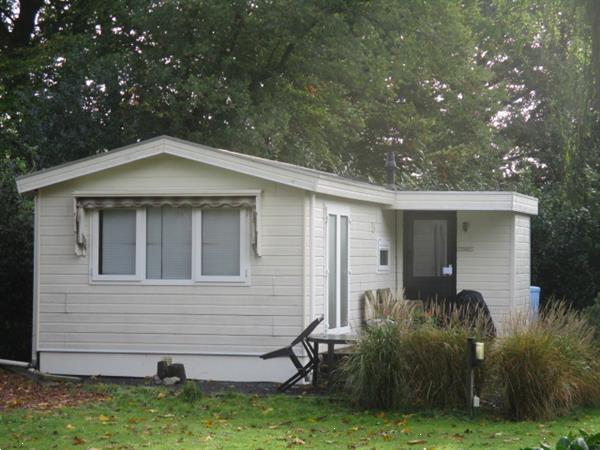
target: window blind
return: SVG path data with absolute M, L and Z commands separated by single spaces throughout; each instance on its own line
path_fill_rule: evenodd
M 100 252 L 99 259 L 99 273 L 113 275 L 134 275 L 136 270 L 136 210 L 114 209 L 102 210 L 99 213 L 100 243 L 99 248 Z
M 148 208 L 146 215 L 147 232 L 146 239 L 146 278 L 151 279 L 191 279 L 192 218 L 192 208 L 175 208 L 166 206 L 159 208 Z
M 202 213 L 201 272 L 202 276 L 240 276 L 240 211 L 233 209 L 204 209 Z

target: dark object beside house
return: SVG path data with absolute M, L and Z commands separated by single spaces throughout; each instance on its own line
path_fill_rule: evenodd
M 316 329 L 319 324 L 324 320 L 323 316 L 310 323 L 306 329 L 287 346 L 277 350 L 261 355 L 261 359 L 269 359 L 281 357 L 289 357 L 297 371 L 294 375 L 287 380 L 278 387 L 278 391 L 284 392 L 313 371 L 318 355 L 315 355 L 313 350 L 307 340 L 308 336 Z M 294 353 L 294 347 L 298 345 L 302 345 L 306 352 L 308 357 L 308 361 L 304 366 L 300 361 L 299 357 Z
M 439 300 L 440 299 L 433 299 L 426 303 L 427 308 L 435 303 L 440 307 L 449 315 L 458 308 L 460 312 L 460 319 L 464 321 L 473 323 L 477 320 L 479 313 L 484 316 L 486 328 L 488 331 L 488 336 L 494 337 L 498 334 L 494 324 L 488 307 L 481 293 L 473 290 L 462 290 L 452 298 Z
M 468 321 L 474 321 L 478 313 L 483 314 L 486 320 L 487 327 L 491 336 L 496 336 L 496 330 L 488 307 L 481 293 L 473 290 L 463 290 L 457 294 L 453 303 L 458 307 L 463 306 L 463 315 L 461 318 Z
M 164 380 L 165 378 L 178 377 L 181 383 L 185 382 L 187 378 L 186 375 L 184 364 L 180 363 L 171 363 L 165 360 L 162 360 L 157 363 L 157 375 L 160 380 Z
M 187 378 L 184 366 L 182 363 L 172 363 L 174 364 L 170 364 L 167 368 L 167 377 L 175 377 L 179 378 L 181 383 L 185 382 Z

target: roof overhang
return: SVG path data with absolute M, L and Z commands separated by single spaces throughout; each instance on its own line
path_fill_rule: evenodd
M 23 176 L 17 179 L 17 188 L 19 193 L 25 193 L 98 172 L 158 155 L 170 155 L 225 169 L 289 186 L 317 193 L 389 205 L 393 203 L 393 192 L 381 186 L 353 180 L 332 174 L 285 163 L 206 146 L 166 136 L 162 136 L 138 143 Z
M 476 192 L 450 191 L 394 191 L 381 186 L 371 184 L 304 167 L 210 147 L 166 136 L 159 137 L 23 176 L 17 179 L 17 188 L 19 193 L 27 193 L 67 181 L 159 155 L 170 155 L 251 176 L 319 194 L 380 204 L 389 209 L 412 210 L 510 211 L 528 214 L 537 214 L 537 199 L 513 192 L 498 192 L 494 191 Z
M 538 215 L 538 202 L 537 198 L 514 192 L 494 191 L 397 191 L 394 203 L 393 209 L 406 210 L 439 210 L 462 211 L 506 211 L 534 215 Z

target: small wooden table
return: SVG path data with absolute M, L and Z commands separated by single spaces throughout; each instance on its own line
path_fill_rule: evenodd
M 313 386 L 317 386 L 318 381 L 319 361 L 319 344 L 327 344 L 327 360 L 329 369 L 333 368 L 335 359 L 334 350 L 335 345 L 346 344 L 352 344 L 358 342 L 358 335 L 352 333 L 340 334 L 322 333 L 320 334 L 316 334 L 310 335 L 307 339 L 307 341 L 312 342 L 314 350 L 315 360 L 313 372 Z M 329 377 L 329 381 L 331 381 L 331 377 Z

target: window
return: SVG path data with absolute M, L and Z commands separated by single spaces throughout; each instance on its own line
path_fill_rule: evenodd
M 135 275 L 136 271 L 136 210 L 116 210 L 110 210 L 100 211 L 99 220 L 100 237 L 99 254 L 99 274 L 106 275 Z
M 200 271 L 202 276 L 240 276 L 240 216 L 239 211 L 233 210 L 222 209 L 220 210 L 206 210 L 202 215 L 202 234 L 201 269 Z
M 413 244 L 413 254 L 412 275 L 416 277 L 439 277 L 443 276 L 443 267 L 448 266 L 447 242 L 448 238 L 447 221 L 440 219 L 414 219 Z
M 93 216 L 93 236 L 92 279 L 96 281 L 135 281 L 153 284 L 196 282 L 243 282 L 247 280 L 247 235 L 248 231 L 247 210 L 240 208 L 203 208 L 160 206 L 133 209 L 111 208 L 96 210 Z
M 146 279 L 176 279 L 191 280 L 192 254 L 192 208 L 177 208 L 166 206 L 159 208 L 147 208 L 146 213 Z
M 388 271 L 390 267 L 390 245 L 388 241 L 379 238 L 378 243 L 378 271 Z
M 350 221 L 348 213 L 344 210 L 338 211 L 333 210 L 327 214 L 327 241 L 326 245 L 327 263 L 327 318 L 326 325 L 328 330 L 343 331 L 347 330 L 349 326 L 349 294 L 350 278 L 349 255 L 349 241 Z

